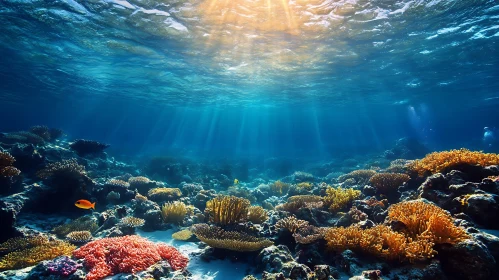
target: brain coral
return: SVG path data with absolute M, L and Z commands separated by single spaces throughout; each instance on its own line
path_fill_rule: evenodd
M 101 279 L 107 276 L 122 273 L 133 273 L 144 270 L 161 260 L 166 259 L 174 270 L 185 268 L 188 262 L 188 258 L 184 256 L 175 248 L 161 243 L 156 244 L 144 238 L 134 235 L 128 236 L 109 238 L 105 238 L 91 242 L 81 247 L 73 252 L 73 256 L 77 258 L 84 259 L 84 264 L 90 271 L 87 276 L 86 280 L 92 280 Z

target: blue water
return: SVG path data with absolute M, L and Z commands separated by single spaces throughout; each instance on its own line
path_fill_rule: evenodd
M 499 151 L 495 146 L 484 145 L 481 140 L 484 126 L 499 128 L 499 5 L 498 1 L 392 0 L 352 1 L 301 0 L 291 1 L 226 1 L 68 0 L 48 1 L 26 0 L 2 0 L 0 6 L 0 131 L 6 132 L 27 129 L 34 124 L 62 128 L 70 139 L 84 138 L 112 144 L 109 151 L 116 154 L 227 158 L 276 157 L 322 159 L 383 152 L 402 137 L 414 137 L 433 150 L 463 147 Z

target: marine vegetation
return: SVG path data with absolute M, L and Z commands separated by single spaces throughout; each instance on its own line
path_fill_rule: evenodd
M 326 207 L 328 207 L 331 212 L 336 212 L 347 207 L 354 200 L 358 198 L 361 194 L 360 190 L 355 190 L 351 188 L 343 188 L 339 187 L 335 188 L 328 186 L 326 190 L 326 195 L 324 198 L 324 203 Z
M 214 226 L 210 226 L 206 224 L 196 224 L 192 226 L 192 231 L 196 236 L 197 238 L 214 248 L 219 248 L 242 252 L 251 251 L 256 251 L 269 246 L 273 245 L 273 242 L 267 239 L 255 237 L 242 232 L 232 231 L 226 231 L 221 228 Z
M 165 203 L 161 208 L 161 216 L 164 222 L 167 223 L 173 223 L 178 224 L 182 222 L 186 215 L 188 211 L 187 207 L 184 202 L 176 201 L 175 202 L 169 203 Z
M 79 259 L 84 259 L 84 265 L 89 271 L 86 277 L 87 280 L 95 280 L 120 273 L 133 273 L 144 270 L 163 259 L 168 261 L 171 267 L 175 270 L 181 269 L 186 267 L 188 263 L 188 258 L 184 256 L 175 248 L 162 243 L 154 243 L 144 238 L 134 235 L 120 237 L 104 238 L 90 242 L 74 251 L 73 256 Z
M 206 207 L 205 211 L 208 215 L 210 222 L 214 223 L 218 225 L 227 225 L 237 223 L 246 220 L 248 215 L 248 211 L 250 206 L 250 201 L 246 199 L 233 196 L 224 196 L 222 195 L 210 200 L 206 203 Z
M 62 255 L 70 255 L 76 247 L 67 242 L 59 240 L 50 240 L 45 237 L 29 237 L 25 238 L 16 238 L 9 240 L 2 244 L 0 246 L 3 252 L 7 252 L 9 253 L 0 259 L 0 270 L 7 270 L 23 268 L 37 264 L 44 260 L 49 260 Z
M 410 180 L 409 175 L 400 173 L 377 173 L 370 178 L 369 182 L 376 188 L 378 193 L 384 194 L 389 193 L 396 192 L 398 187 L 404 183 Z
M 451 168 L 466 164 L 484 166 L 495 165 L 499 164 L 499 154 L 489 153 L 485 153 L 477 151 L 472 151 L 462 148 L 463 149 L 438 152 L 434 152 L 427 155 L 422 159 L 414 161 L 408 165 L 408 168 L 422 176 L 428 173 L 432 174 L 446 171 Z
M 0 176 L 9 177 L 18 176 L 22 172 L 19 170 L 11 165 L 15 162 L 15 158 L 8 153 L 0 151 Z

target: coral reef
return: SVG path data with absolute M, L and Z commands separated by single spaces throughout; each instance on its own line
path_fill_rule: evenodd
M 132 228 L 140 227 L 144 225 L 145 224 L 145 220 L 143 219 L 131 216 L 127 216 L 127 217 L 122 218 L 119 223 L 120 226 Z
M 245 252 L 250 251 L 256 251 L 266 247 L 270 246 L 274 243 L 268 239 L 255 237 L 247 234 L 235 231 L 226 231 L 218 227 L 205 224 L 197 224 L 192 226 L 191 230 L 195 234 L 197 238 L 214 248 L 228 249 L 228 250 Z
M 144 270 L 163 259 L 167 260 L 174 270 L 185 268 L 189 259 L 182 255 L 174 248 L 165 244 L 160 243 L 156 244 L 141 237 L 132 235 L 123 237 L 105 238 L 90 242 L 74 251 L 73 256 L 79 259 L 84 259 L 84 264 L 90 271 L 87 275 L 86 280 L 92 280 L 101 279 L 105 277 L 119 273 L 133 273 Z
M 227 225 L 236 223 L 247 219 L 248 212 L 250 205 L 250 201 L 246 199 L 240 198 L 233 196 L 219 196 L 207 202 L 205 211 L 208 215 L 211 222 L 220 225 Z
M 79 269 L 83 267 L 81 264 L 73 260 L 67 256 L 61 256 L 51 260 L 42 262 L 32 269 L 26 279 L 28 280 L 49 279 L 58 279 L 63 278 L 63 279 L 72 275 Z M 74 277 L 73 279 L 79 279 Z
M 6 241 L 9 246 L 11 252 L 4 256 L 0 260 L 0 270 L 18 269 L 34 265 L 44 260 L 49 260 L 62 255 L 70 255 L 71 253 L 76 247 L 64 241 L 56 240 L 50 240 L 47 238 L 37 239 L 31 239 L 29 238 L 26 240 L 17 239 L 13 241 Z M 13 244 L 19 245 L 17 248 Z
M 282 196 L 287 194 L 289 190 L 291 185 L 287 183 L 285 183 L 281 181 L 276 181 L 270 185 L 270 190 L 272 194 L 278 196 Z
M 67 234 L 66 237 L 67 240 L 73 243 L 84 243 L 89 241 L 92 240 L 93 237 L 91 232 L 89 231 L 74 231 Z
M 370 178 L 369 182 L 376 188 L 378 193 L 386 194 L 389 193 L 396 192 L 398 187 L 404 183 L 410 180 L 410 178 L 407 174 L 397 173 L 377 173 Z
M 181 197 L 182 195 L 181 190 L 177 188 L 166 188 L 162 187 L 160 188 L 154 188 L 149 190 L 147 195 L 150 200 L 157 202 L 172 201 L 177 199 Z
M 353 200 L 358 198 L 361 194 L 361 192 L 357 190 L 350 188 L 347 189 L 339 187 L 335 188 L 328 186 L 326 190 L 326 197 L 323 199 L 326 207 L 328 207 L 331 212 L 335 212 L 347 207 Z
M 421 177 L 428 173 L 437 173 L 447 171 L 452 168 L 458 167 L 461 165 L 478 165 L 480 166 L 499 165 L 499 154 L 487 153 L 472 151 L 462 148 L 463 149 L 438 152 L 434 152 L 427 155 L 422 159 L 413 161 L 408 167 L 411 171 L 417 172 Z
M 289 232 L 294 233 L 299 229 L 308 226 L 308 222 L 303 220 L 300 220 L 293 216 L 290 216 L 278 221 L 275 226 L 278 229 L 287 229 Z
M 268 219 L 268 215 L 266 211 L 260 206 L 250 206 L 248 210 L 248 220 L 256 224 L 260 224 L 264 222 Z
M 355 184 L 362 185 L 363 185 L 367 184 L 370 178 L 376 174 L 376 172 L 377 171 L 368 169 L 369 170 L 360 169 L 362 170 L 355 170 L 347 174 L 342 175 L 337 178 L 337 181 L 341 183 L 347 181 L 345 180 L 351 179 L 355 180 Z
M 15 158 L 8 153 L 0 151 L 0 176 L 9 177 L 20 175 L 21 171 L 11 165 L 15 162 Z
M 193 235 L 193 234 L 190 230 L 186 229 L 179 231 L 172 234 L 172 238 L 176 240 L 180 240 L 185 241 L 190 239 Z
M 180 224 L 184 219 L 188 211 L 186 206 L 184 202 L 176 201 L 172 203 L 165 203 L 161 208 L 161 216 L 164 222 L 167 223 L 171 223 Z
M 96 231 L 98 228 L 97 222 L 95 220 L 92 216 L 83 216 L 63 225 L 57 226 L 51 231 L 59 237 L 62 238 L 66 237 L 69 233 L 77 231 L 88 231 L 92 233 Z

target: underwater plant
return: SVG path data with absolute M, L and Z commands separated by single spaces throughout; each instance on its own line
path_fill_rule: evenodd
M 323 198 L 325 206 L 327 206 L 331 212 L 336 212 L 342 209 L 347 207 L 352 201 L 358 198 L 361 194 L 360 190 L 355 190 L 351 188 L 343 188 L 339 187 L 335 188 L 328 186 L 326 190 L 326 196 Z
M 120 237 L 104 238 L 90 242 L 77 249 L 73 253 L 74 258 L 84 259 L 84 265 L 89 271 L 86 277 L 87 280 L 95 280 L 120 273 L 133 273 L 145 270 L 150 266 L 162 260 L 167 260 L 171 267 L 175 270 L 181 269 L 186 267 L 188 263 L 188 258 L 184 256 L 175 248 L 162 243 L 153 243 L 145 238 L 134 235 Z
M 249 251 L 256 251 L 269 246 L 273 245 L 273 242 L 267 239 L 255 237 L 244 233 L 233 231 L 227 231 L 215 226 L 210 226 L 207 224 L 196 224 L 192 226 L 192 231 L 196 236 L 199 239 L 207 244 L 211 247 L 216 248 L 228 249 L 228 250 L 244 252 Z
M 370 178 L 369 182 L 376 188 L 378 193 L 384 194 L 389 193 L 396 192 L 399 186 L 406 182 L 410 180 L 409 175 L 400 173 L 378 173 Z
M 422 159 L 413 161 L 414 162 L 408 164 L 408 168 L 422 176 L 428 173 L 432 174 L 446 171 L 452 168 L 463 164 L 484 166 L 495 165 L 499 164 L 499 154 L 489 153 L 485 153 L 477 151 L 472 151 L 462 148 L 458 150 L 457 149 L 448 151 L 436 152 L 428 154 Z
M 8 240 L 4 243 L 0 245 L 1 248 L 5 249 L 4 246 L 9 248 L 8 253 L 0 259 L 0 270 L 7 270 L 23 268 L 37 264 L 42 261 L 53 259 L 59 256 L 68 255 L 77 247 L 67 242 L 59 240 L 50 240 L 45 237 L 28 237 L 26 238 L 17 238 L 13 240 Z
M 1 152 L 0 150 L 0 176 L 9 177 L 18 176 L 22 172 L 19 170 L 11 165 L 15 162 L 15 158 L 13 156 L 6 152 Z
M 184 202 L 176 201 L 175 202 L 169 203 L 165 203 L 161 208 L 161 216 L 164 222 L 167 223 L 173 223 L 178 224 L 182 222 L 186 215 L 188 211 L 187 207 Z
M 247 219 L 248 212 L 250 205 L 250 201 L 246 199 L 233 196 L 224 196 L 222 195 L 208 201 L 207 200 L 205 212 L 208 214 L 210 222 L 220 225 L 227 225 L 237 223 L 243 221 Z
M 260 206 L 250 206 L 248 212 L 248 220 L 255 224 L 260 224 L 264 222 L 268 219 L 268 215 L 266 211 Z

